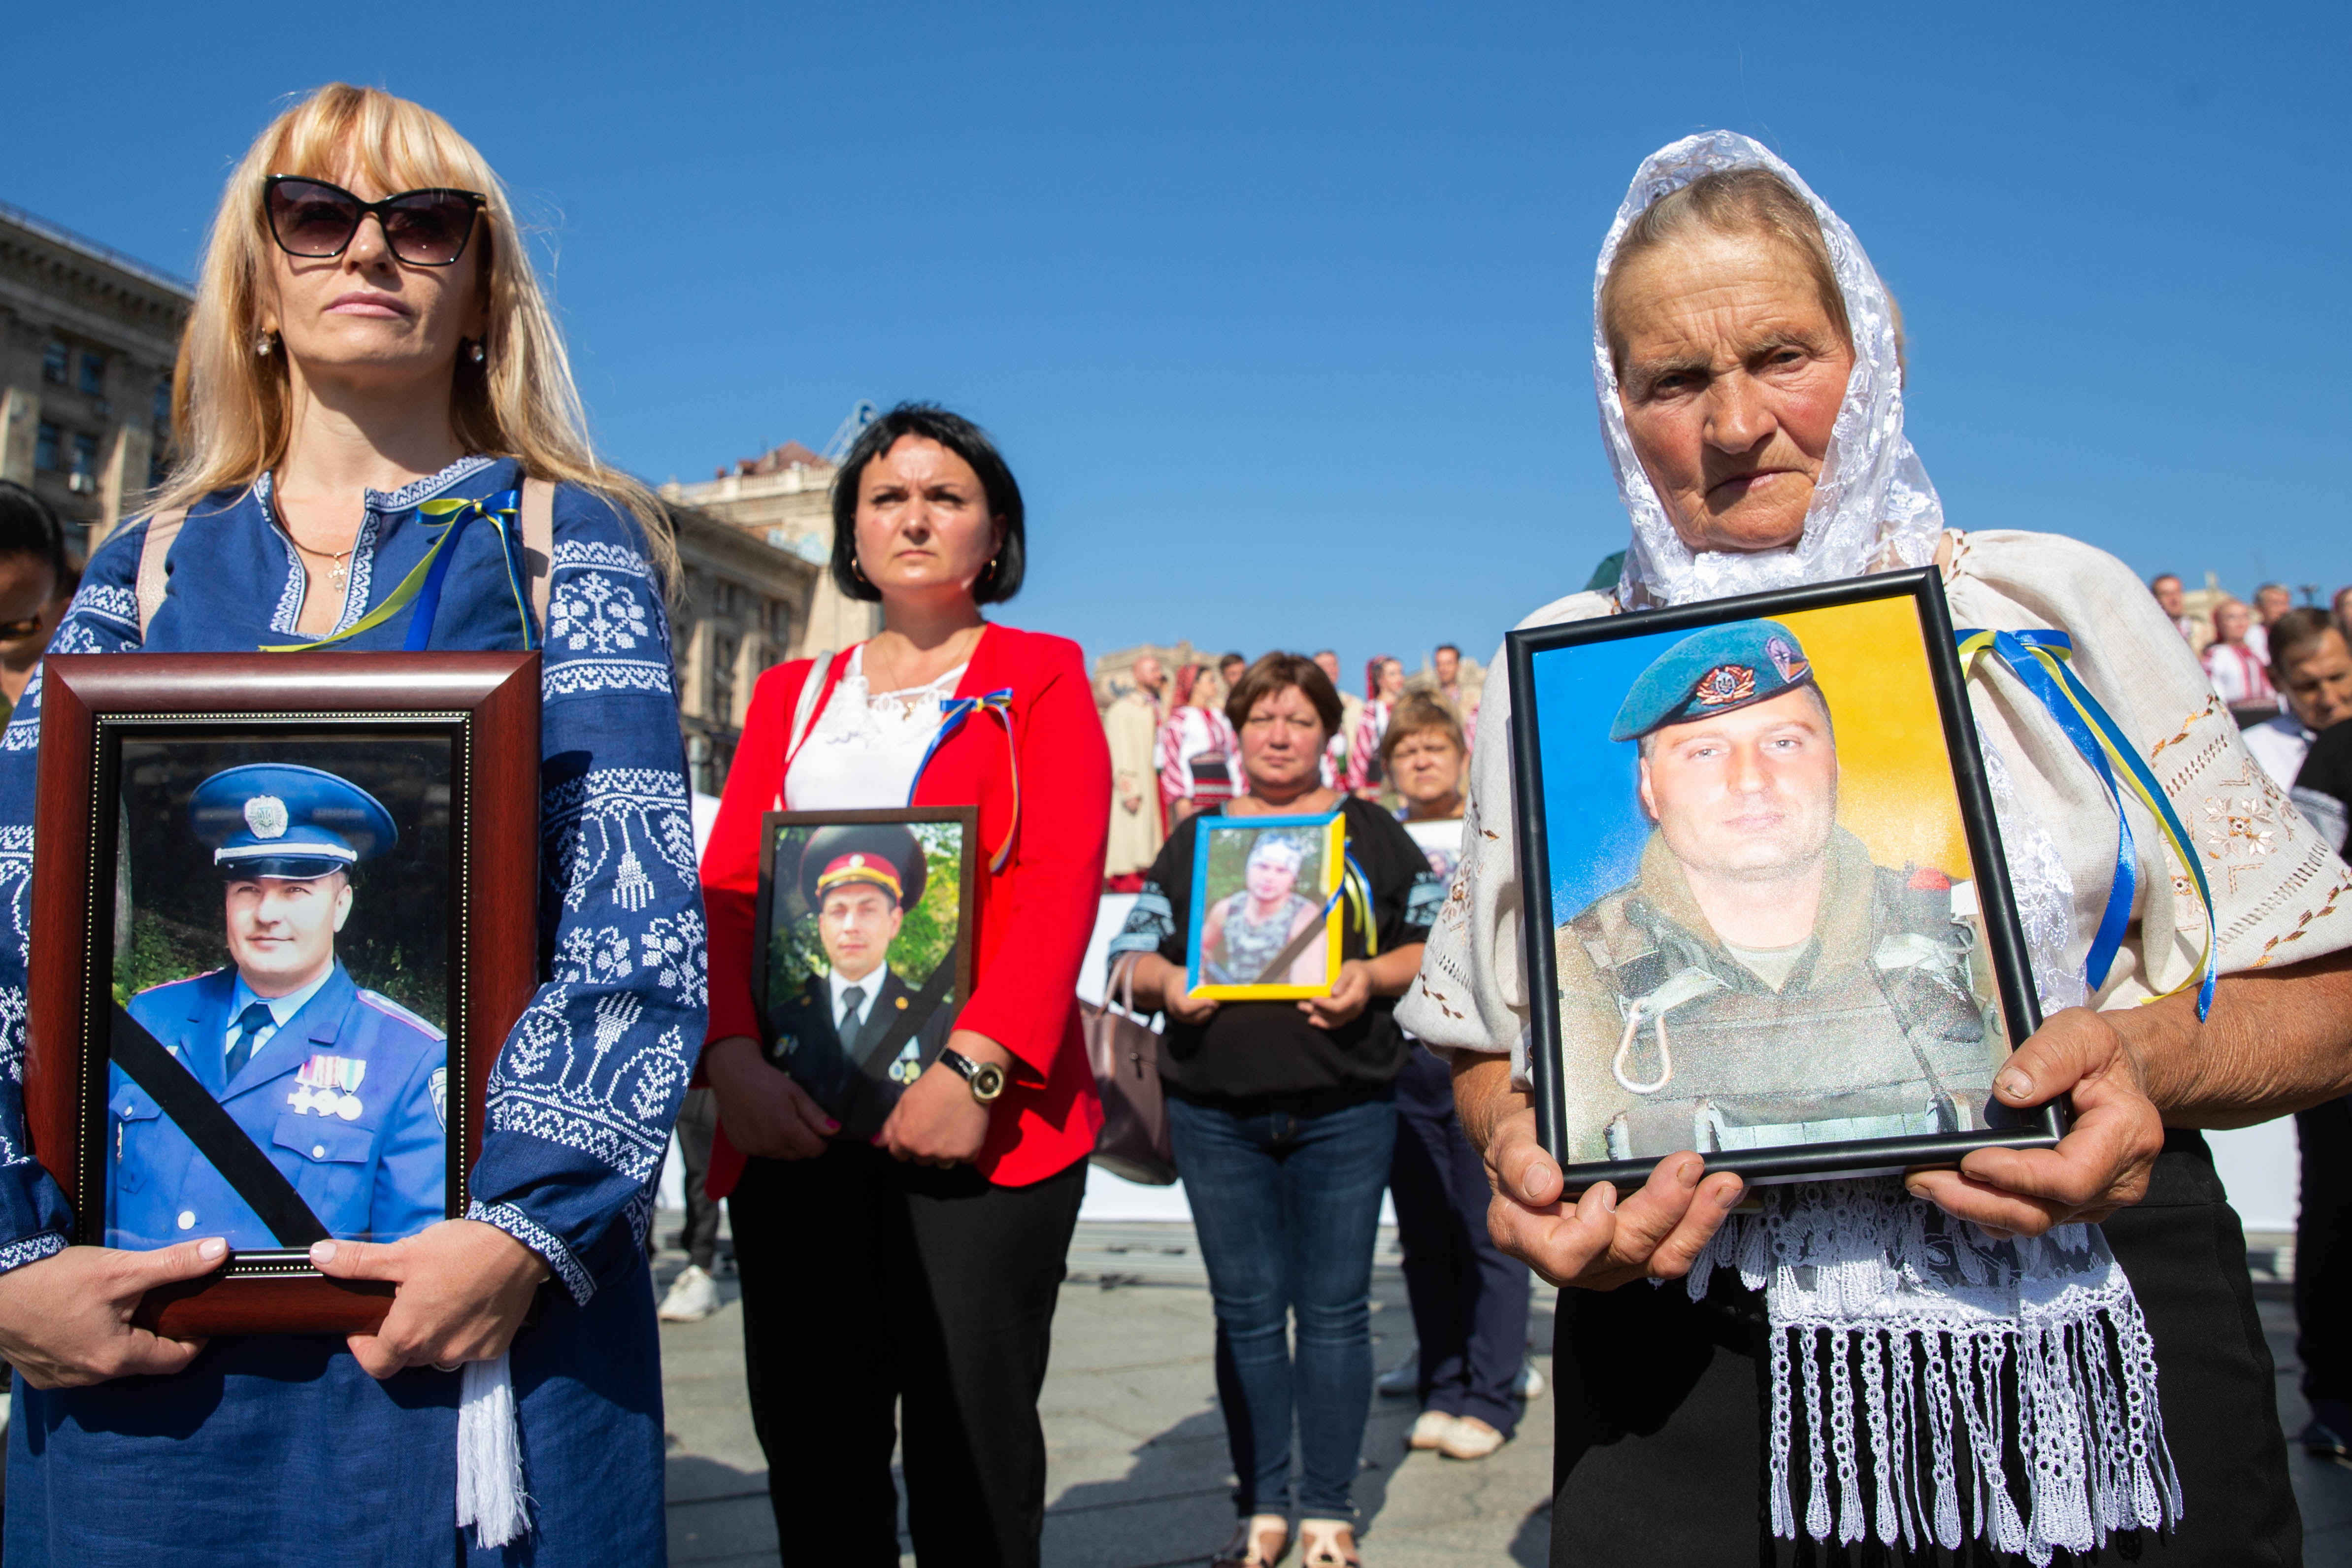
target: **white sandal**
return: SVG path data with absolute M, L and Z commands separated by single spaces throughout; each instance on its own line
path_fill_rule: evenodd
M 1301 1548 L 1300 1568 L 1363 1568 L 1353 1536 L 1353 1525 L 1351 1521 L 1321 1519 L 1303 1519 L 1300 1522 Z
M 1211 1560 L 1210 1568 L 1275 1568 L 1287 1553 L 1290 1540 L 1287 1516 L 1257 1514 L 1239 1521 L 1231 1542 Z

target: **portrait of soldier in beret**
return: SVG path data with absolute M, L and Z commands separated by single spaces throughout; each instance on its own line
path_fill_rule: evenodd
M 211 853 L 228 963 L 206 973 L 144 988 L 128 1001 L 129 1015 L 198 1079 L 288 1179 L 333 1237 L 395 1241 L 446 1217 L 447 1048 L 442 1029 L 383 994 L 357 984 L 337 952 L 337 942 L 360 898 L 359 868 L 387 854 L 401 838 L 391 815 L 373 795 L 334 772 L 277 763 L 233 767 L 205 777 L 187 801 L 187 830 Z M 156 1248 L 197 1236 L 224 1236 L 233 1249 L 268 1249 L 280 1245 L 257 1215 L 141 1084 L 110 1067 L 108 1105 L 107 1246 Z
M 889 961 L 909 910 L 921 901 L 929 874 L 927 858 L 913 831 L 900 823 L 828 826 L 810 833 L 796 856 L 799 890 L 824 956 L 824 973 L 810 973 L 770 1002 L 771 1051 L 816 1102 L 850 1131 L 878 1131 L 899 1094 L 937 1058 L 953 1027 L 953 998 L 928 991 L 941 973 L 903 974 Z M 940 964 L 951 981 L 954 960 L 952 945 Z M 776 875 L 782 879 L 789 863 L 780 849 Z
M 1752 620 L 1704 629 L 1673 644 L 1637 677 L 1611 724 L 1610 741 L 1637 747 L 1639 807 L 1652 826 L 1633 879 L 1574 913 L 1555 931 L 1570 1159 L 1581 1162 L 1926 1134 L 1981 1127 L 1999 1028 L 1976 988 L 1972 892 L 1937 867 L 1876 865 L 1863 840 L 1838 822 L 1840 768 L 1834 717 L 1797 636 L 1780 621 Z

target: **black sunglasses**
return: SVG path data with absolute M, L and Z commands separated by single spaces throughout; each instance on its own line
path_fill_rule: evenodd
M 350 245 L 365 216 L 375 215 L 394 257 L 411 265 L 436 267 L 453 265 L 462 257 L 473 228 L 475 214 L 488 205 L 482 194 L 452 188 L 427 188 L 399 193 L 370 203 L 331 183 L 300 176 L 271 175 L 266 182 L 265 205 L 273 238 L 286 254 L 305 258 L 328 258 L 341 255 Z

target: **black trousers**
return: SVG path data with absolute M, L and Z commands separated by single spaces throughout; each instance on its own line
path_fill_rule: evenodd
M 685 1216 L 680 1243 L 691 1264 L 709 1272 L 715 1261 L 719 1222 L 719 1204 L 708 1195 L 705 1185 L 717 1123 L 716 1101 L 712 1090 L 689 1089 L 684 1097 L 677 1126 L 684 1174 Z
M 1769 1368 L 1761 1301 L 1719 1274 L 1706 1302 L 1692 1304 L 1684 1288 L 1636 1282 L 1612 1292 L 1561 1291 L 1554 1342 L 1558 1424 L 1550 1563 L 1564 1565 L 1668 1562 L 1683 1568 L 1759 1568 L 1759 1564 L 2021 1563 L 1972 1544 L 1953 1554 L 1773 1540 L 1766 1504 Z M 2106 1222 L 2105 1234 L 2135 1289 L 2156 1345 L 2165 1433 L 2180 1476 L 2186 1519 L 2172 1536 L 2129 1535 L 2115 1540 L 2105 1560 L 2188 1565 L 2300 1564 L 2302 1532 L 2275 1407 L 2274 1365 L 2261 1330 L 2238 1220 L 2226 1203 L 2201 1136 L 2169 1133 L 2147 1201 Z M 1801 1533 L 1808 1486 L 1801 1430 L 1790 1487 Z
M 1402 1267 L 1420 1352 L 1420 1398 L 1425 1409 L 1480 1418 L 1509 1436 L 1522 1412 L 1516 1394 L 1525 1361 L 1531 1288 L 1529 1268 L 1495 1247 L 1486 1223 L 1491 1194 L 1481 1156 L 1466 1141 L 1454 1111 L 1449 1068 L 1427 1051 L 1416 1047 L 1397 1082 L 1398 1132 L 1389 1176 L 1403 1255 Z
M 2304 1394 L 2320 1418 L 2342 1434 L 2347 1428 L 2338 1422 L 2352 1422 L 2352 1097 L 2337 1099 L 2297 1114 L 2301 1193 L 2296 1230 L 2294 1289 Z
M 995 1187 L 968 1165 L 948 1170 L 900 1163 L 866 1143 L 849 1142 L 809 1162 L 751 1160 L 729 1202 L 742 1291 L 747 1378 L 755 1429 L 766 1456 L 783 1564 L 897 1568 L 899 1559 L 891 1456 L 899 1409 L 913 1548 L 924 1568 L 1032 1568 L 1039 1560 L 1047 1461 L 1036 1405 L 1046 1372 L 1052 1321 L 1085 1183 L 1086 1162 L 1028 1187 Z

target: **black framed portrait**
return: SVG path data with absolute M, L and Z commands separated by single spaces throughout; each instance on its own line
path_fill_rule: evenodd
M 465 1211 L 489 1066 L 536 986 L 539 692 L 536 654 L 58 656 L 45 661 L 26 1089 L 34 1151 L 68 1193 L 79 1242 L 140 1250 L 222 1235 L 232 1250 L 217 1274 L 150 1295 L 139 1321 L 173 1334 L 365 1330 L 382 1320 L 389 1287 L 329 1279 L 309 1266 L 308 1246 L 322 1238 L 394 1242 Z
M 1980 1145 L 2049 1146 L 2063 1131 L 2059 1107 L 2019 1114 L 1990 1098 L 1993 1073 L 2041 1019 L 1938 574 L 1921 570 L 1510 633 L 1507 645 L 1515 710 L 1512 731 L 1533 1018 L 1530 1059 L 1541 1138 L 1577 1190 L 1601 1180 L 1641 1182 L 1661 1156 L 1696 1149 L 1715 1167 L 1765 1182 L 1948 1163 Z
M 762 821 L 756 924 L 760 942 L 759 998 L 766 1053 L 850 1134 L 878 1132 L 899 1097 L 939 1057 L 971 989 L 978 856 L 977 807 L 966 806 L 767 813 Z

